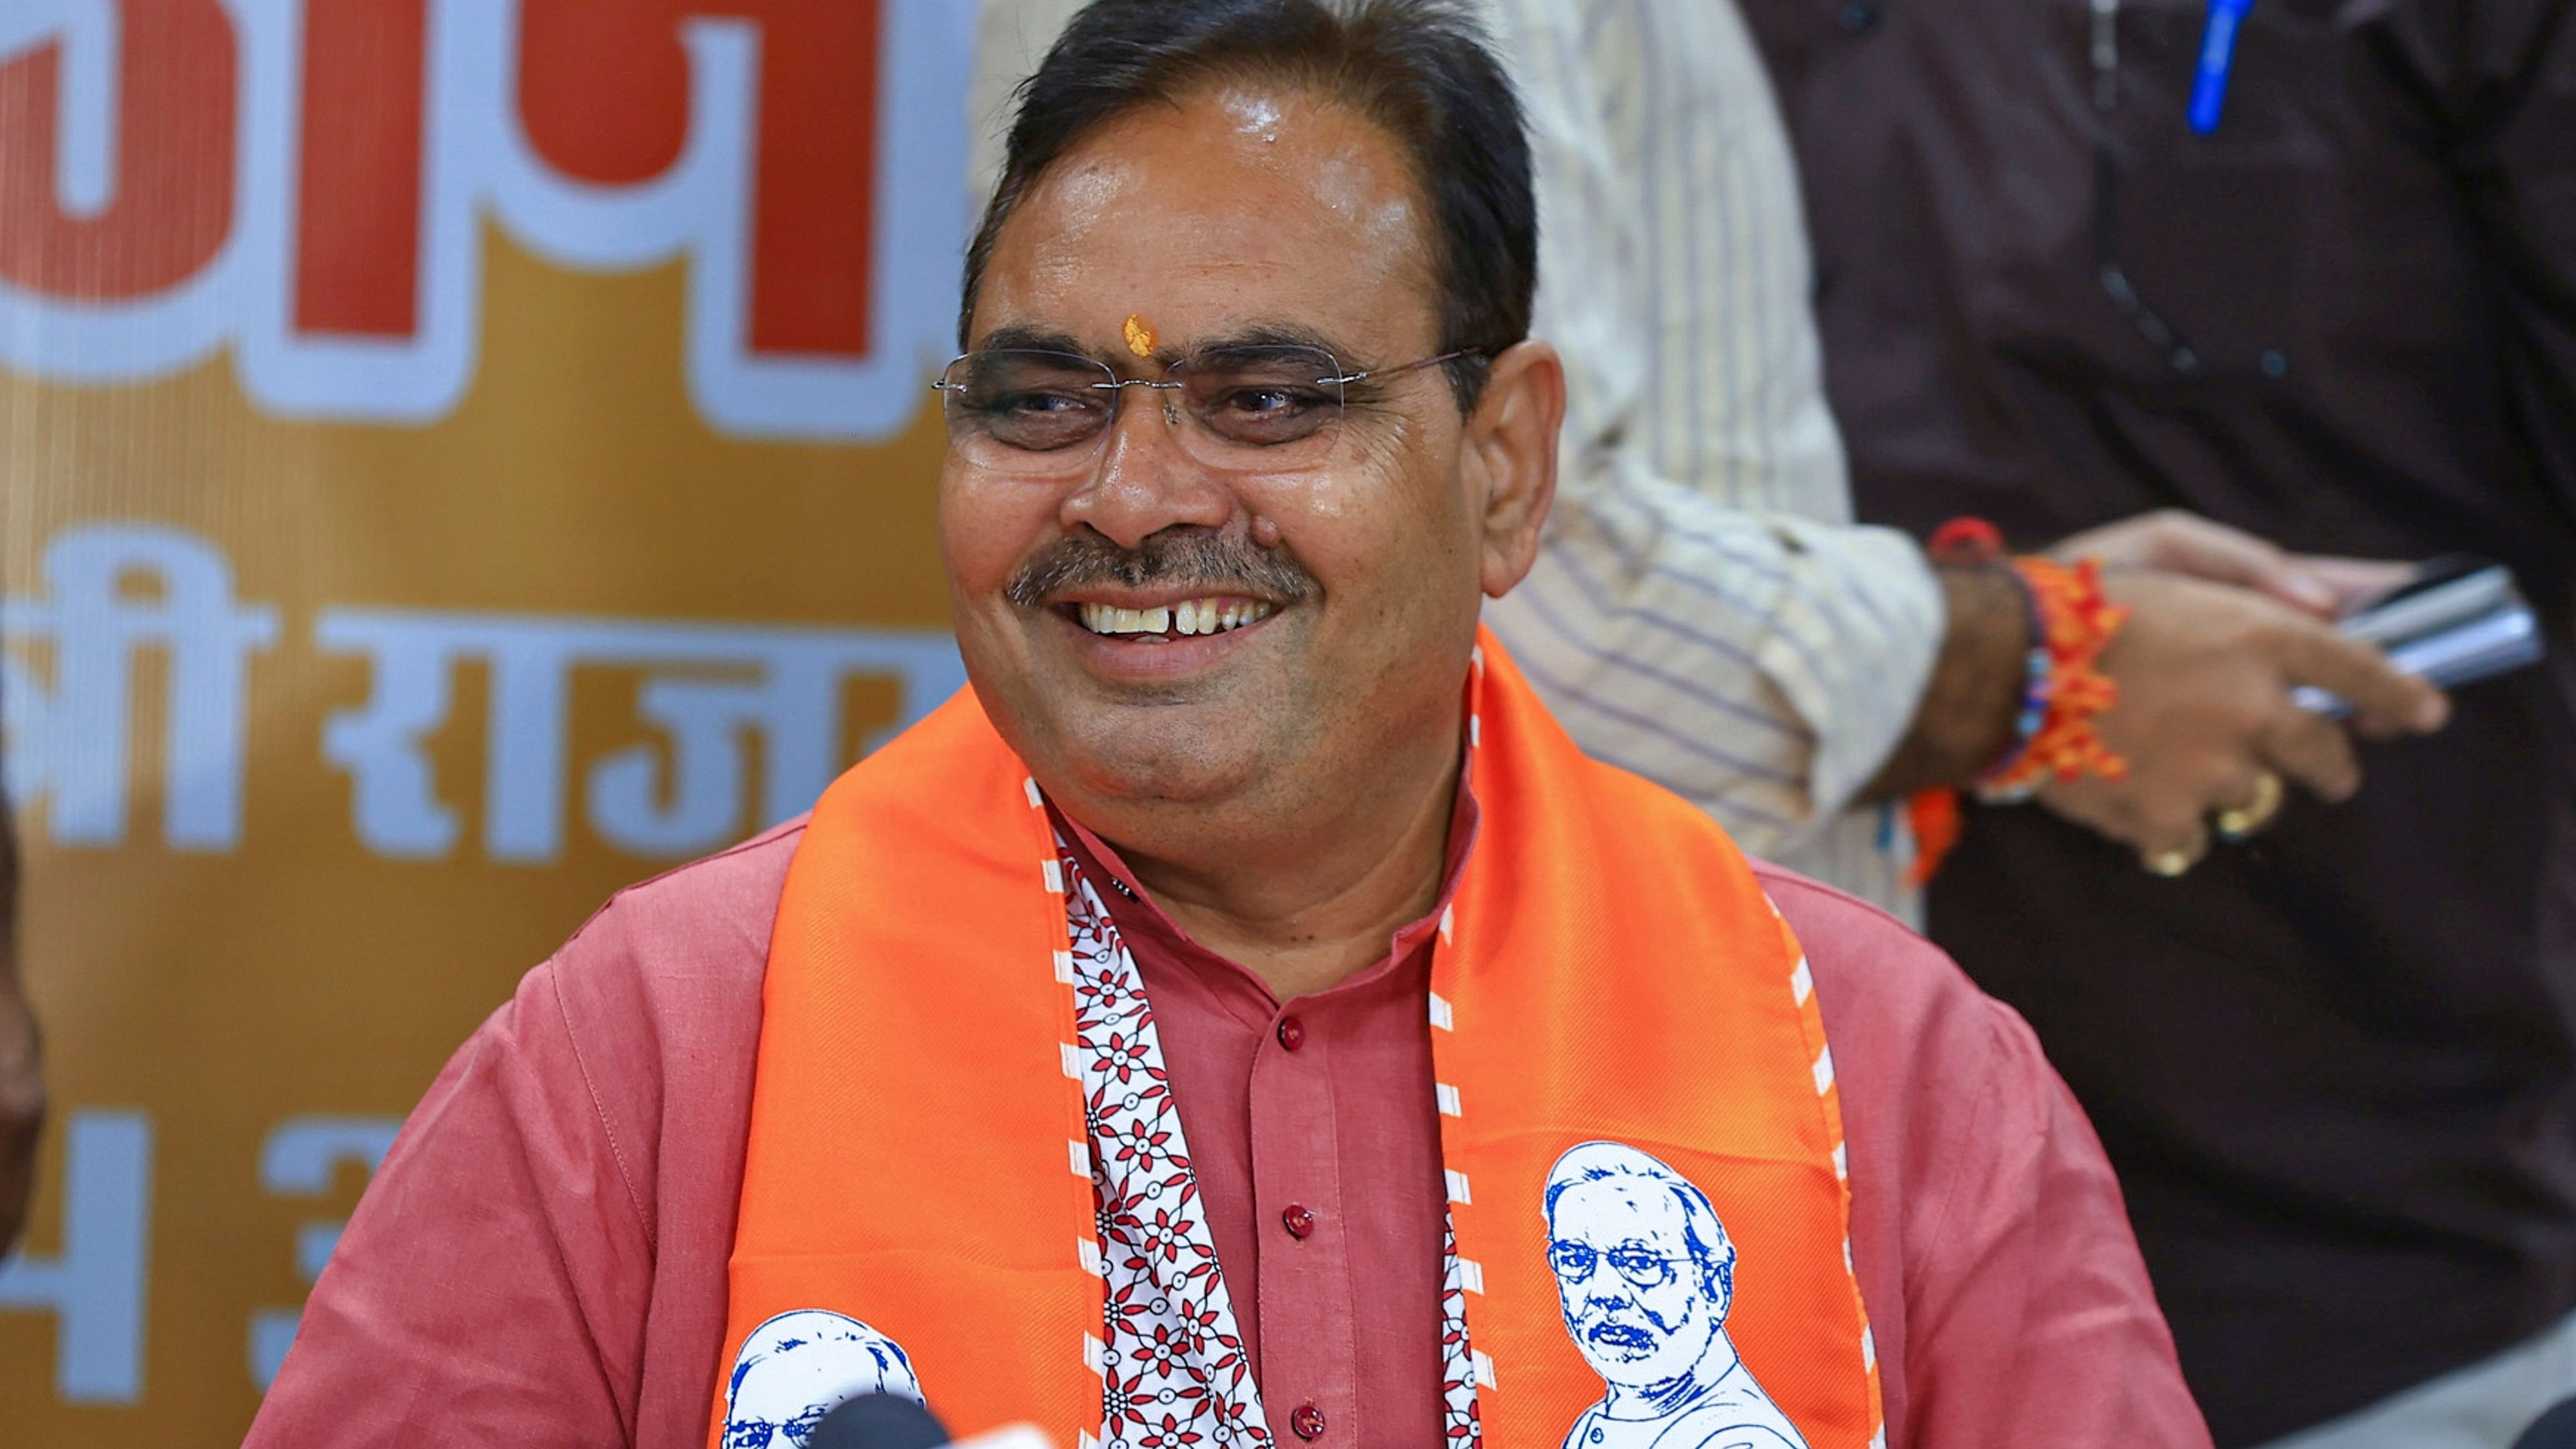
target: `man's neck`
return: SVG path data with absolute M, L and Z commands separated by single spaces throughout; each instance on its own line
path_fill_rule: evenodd
M 1159 906 L 1198 943 L 1254 972 L 1281 1001 L 1329 988 L 1383 959 L 1395 931 L 1428 913 L 1438 898 L 1460 774 L 1460 754 L 1454 740 L 1445 758 L 1430 755 L 1408 770 L 1333 792 L 1328 809 L 1303 811 L 1285 828 L 1263 831 L 1228 822 L 1220 829 L 1122 831 L 1083 820 L 1114 848 Z

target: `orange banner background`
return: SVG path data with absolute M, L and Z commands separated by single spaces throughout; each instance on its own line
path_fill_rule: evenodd
M 967 3 L 753 0 L 713 7 L 658 0 L 101 0 L 30 7 L 0 22 L 0 567 L 6 586 L 5 758 L 26 864 L 23 968 L 46 1029 L 55 1106 L 29 1238 L 0 1278 L 0 1444 L 211 1445 L 238 1441 L 316 1268 L 389 1132 L 457 1043 L 611 888 L 764 825 L 882 732 L 932 706 L 958 682 L 932 525 L 939 428 L 925 384 L 947 349 L 962 227 Z

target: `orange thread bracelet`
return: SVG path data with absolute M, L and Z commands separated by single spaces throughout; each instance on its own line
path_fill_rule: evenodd
M 2086 559 L 2069 566 L 2038 557 L 2020 557 L 2009 563 L 2029 599 L 2035 636 L 2017 744 L 1981 773 L 1974 787 L 1979 799 L 2000 804 L 2025 800 L 2052 780 L 2070 780 L 2089 774 L 2116 781 L 2126 775 L 2129 763 L 2102 741 L 2095 721 L 2118 701 L 2117 683 L 2101 673 L 2097 661 L 2128 617 L 2128 610 L 2110 602 L 2101 584 L 2098 560 Z M 1917 792 L 1907 803 L 1917 851 L 1906 879 L 1917 887 L 1929 882 L 1965 828 L 1956 788 L 1940 787 Z M 2000 551 L 1999 535 L 1980 519 L 1954 520 L 1933 536 L 1935 558 L 1970 563 L 1991 561 Z
M 1998 802 L 2021 801 L 2052 779 L 2069 780 L 2089 774 L 2116 781 L 2127 774 L 2128 762 L 2101 741 L 2095 720 L 2117 702 L 2117 683 L 2098 671 L 2098 659 L 2128 617 L 2128 610 L 2110 602 L 2101 584 L 2098 561 L 2084 558 L 2070 567 L 2037 557 L 2022 557 L 2011 565 L 2030 591 L 2050 665 L 2046 709 L 2041 727 L 2021 752 L 1981 777 L 1977 787 L 1981 799 Z

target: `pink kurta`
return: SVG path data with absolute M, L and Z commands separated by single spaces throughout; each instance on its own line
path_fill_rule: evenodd
M 459 1051 L 408 1123 L 306 1307 L 302 1332 L 248 1440 L 257 1449 L 507 1444 L 702 1449 L 723 1351 L 727 1267 L 750 1103 L 765 953 L 797 823 L 619 894 Z M 2016 1015 L 1977 993 L 1938 951 L 1869 906 L 1767 866 L 1758 874 L 1807 947 L 1837 1067 L 1850 1152 L 1854 1259 L 1880 1355 L 1891 1445 L 1935 1449 L 2106 1445 L 2207 1447 L 2094 1134 Z M 1309 1405 L 1322 1416 L 1317 1445 L 1410 1449 L 1437 1442 L 1440 1193 L 1419 931 L 1401 934 L 1388 961 L 1331 991 L 1278 1004 L 1249 973 L 1198 948 L 1141 899 L 1112 901 L 1153 1001 L 1220 1258 L 1274 1425 Z

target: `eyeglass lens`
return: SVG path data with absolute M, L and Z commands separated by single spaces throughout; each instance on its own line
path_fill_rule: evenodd
M 1052 473 L 1085 466 L 1096 452 L 1131 388 L 1174 398 L 1190 420 L 1178 429 L 1183 445 L 1201 463 L 1224 468 L 1275 470 L 1309 465 L 1328 453 L 1346 407 L 1342 370 L 1331 354 L 1304 346 L 1217 349 L 1182 360 L 1157 381 L 1119 379 L 1109 367 L 1091 358 L 1049 351 L 1003 349 L 969 353 L 949 365 L 939 385 L 951 441 L 973 465 L 1011 472 Z

